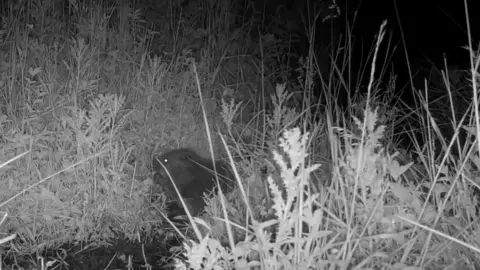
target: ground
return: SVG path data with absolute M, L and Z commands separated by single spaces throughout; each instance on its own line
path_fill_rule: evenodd
M 107 247 L 89 248 L 81 245 L 71 246 L 64 246 L 56 250 L 49 250 L 42 255 L 47 260 L 62 257 L 55 254 L 61 254 L 66 252 L 67 255 L 64 261 L 55 263 L 48 269 L 73 269 L 77 270 L 116 269 L 148 269 L 146 263 L 150 265 L 151 269 L 171 269 L 168 264 L 171 263 L 172 252 L 169 251 L 170 247 L 178 247 L 178 241 L 172 240 L 168 241 L 162 240 L 154 240 L 148 243 L 141 244 L 137 241 L 134 242 L 122 239 L 117 239 L 115 243 Z M 15 269 L 40 269 L 32 265 L 32 259 L 36 255 L 31 255 L 24 258 L 16 258 L 18 266 L 23 268 L 16 267 Z M 13 258 L 6 258 L 4 264 L 8 269 L 12 269 L 15 264 Z M 128 268 L 129 256 L 131 261 L 131 268 Z

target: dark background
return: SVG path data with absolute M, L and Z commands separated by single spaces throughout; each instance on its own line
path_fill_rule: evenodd
M 358 8 L 356 24 L 353 33 L 367 45 L 372 44 L 373 38 L 378 31 L 383 20 L 388 19 L 387 29 L 393 33 L 393 43 L 398 45 L 392 61 L 400 81 L 404 83 L 408 82 L 405 48 L 401 39 L 403 34 L 412 68 L 416 69 L 419 65 L 427 68 L 429 63 L 444 67 L 444 56 L 447 60 L 448 65 L 455 65 L 461 68 L 469 68 L 469 55 L 467 50 L 461 47 L 468 45 L 466 14 L 464 1 L 442 1 L 422 0 L 416 1 L 396 0 L 378 1 L 372 0 L 356 1 L 345 1 L 341 4 L 347 8 L 344 14 L 351 21 L 354 15 L 352 11 Z M 476 50 L 479 39 L 480 26 L 478 17 L 474 14 L 479 11 L 480 1 L 468 0 L 469 16 L 473 46 Z

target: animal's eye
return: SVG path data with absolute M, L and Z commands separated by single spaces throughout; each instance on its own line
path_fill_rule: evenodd
M 164 159 L 163 161 L 164 163 L 168 163 L 168 159 Z

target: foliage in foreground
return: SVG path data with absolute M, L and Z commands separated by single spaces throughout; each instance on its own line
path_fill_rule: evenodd
M 250 52 L 240 38 L 228 36 L 248 31 L 224 29 L 222 41 L 203 48 L 196 73 L 191 69 L 192 53 L 179 47 L 175 56 L 159 55 L 152 57 L 147 52 L 147 29 L 142 28 L 137 16 L 130 16 L 122 29 L 107 29 L 107 20 L 98 15 L 83 21 L 80 30 L 96 29 L 92 32 L 84 31 L 63 43 L 47 32 L 37 40 L 31 40 L 27 32 L 17 29 L 17 42 L 4 57 L 5 64 L 2 68 L 2 93 L 9 97 L 2 116 L 2 160 L 16 161 L 1 166 L 7 188 L 0 195 L 0 210 L 4 212 L 0 225 L 5 232 L 15 232 L 17 237 L 11 244 L 15 257 L 56 248 L 65 243 L 91 243 L 98 246 L 107 244 L 120 235 L 128 239 L 146 241 L 158 234 L 163 235 L 165 224 L 161 218 L 165 197 L 153 195 L 150 178 L 139 182 L 138 172 L 151 160 L 152 149 L 194 144 L 204 149 L 207 141 L 223 149 L 225 145 L 205 136 L 204 123 L 226 129 L 229 153 L 236 153 L 237 179 L 242 187 L 222 201 L 218 196 L 212 199 L 206 216 L 199 219 L 201 236 L 185 242 L 187 261 L 195 269 L 262 268 L 366 268 L 401 269 L 478 268 L 478 228 L 477 202 L 474 193 L 478 163 L 478 148 L 475 143 L 452 162 L 451 148 L 456 138 L 443 138 L 426 98 L 418 106 L 427 110 L 414 115 L 425 121 L 421 127 L 429 137 L 415 144 L 420 157 L 414 164 L 390 148 L 394 126 L 403 124 L 389 122 L 398 111 L 388 106 L 377 106 L 387 93 L 395 93 L 394 85 L 386 89 L 368 88 L 372 93 L 362 100 L 354 100 L 359 111 L 349 111 L 343 122 L 335 118 L 337 108 L 330 106 L 315 120 L 309 117 L 311 96 L 302 96 L 308 106 L 299 111 L 297 92 L 310 93 L 310 89 L 270 88 L 266 74 L 273 71 L 267 63 L 274 63 L 286 53 L 279 51 L 281 39 L 265 45 L 264 62 L 246 61 L 232 62 L 230 55 L 244 55 Z M 233 66 L 250 83 L 263 86 L 262 91 L 271 94 L 270 109 L 248 106 L 251 97 L 225 88 L 222 83 L 228 80 Z M 313 56 L 302 63 L 304 86 L 310 88 Z M 474 63 L 470 90 L 478 89 L 478 59 L 471 57 Z M 238 125 L 250 144 L 236 143 Z M 443 141 L 440 157 L 430 142 Z M 478 126 L 470 124 L 469 133 L 478 138 Z M 257 170 L 268 164 L 267 178 Z M 11 240 L 14 235 L 7 233 L 1 243 Z M 220 105 L 218 96 L 231 100 Z M 198 118 L 203 111 L 208 122 Z M 473 112 L 468 120 L 479 119 Z M 178 267 L 183 267 L 185 262 L 177 261 Z M 181 36 L 181 41 L 189 41 L 187 36 Z M 198 101 L 201 96 L 203 100 L 201 109 Z M 215 88 L 217 77 L 221 87 Z M 213 23 L 214 28 L 226 25 Z M 464 126 L 455 122 L 456 129 Z M 301 131 L 293 126 L 304 127 Z

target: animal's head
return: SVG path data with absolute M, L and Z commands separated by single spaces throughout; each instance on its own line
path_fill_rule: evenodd
M 189 169 L 189 168 L 198 166 L 198 164 L 202 159 L 197 153 L 190 149 L 186 148 L 182 148 L 167 152 L 160 156 L 155 156 L 153 159 L 153 167 L 154 171 L 164 178 L 168 179 L 168 175 L 165 170 L 166 168 L 170 174 L 176 174 Z

